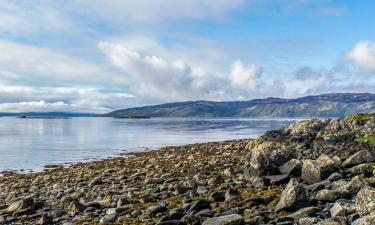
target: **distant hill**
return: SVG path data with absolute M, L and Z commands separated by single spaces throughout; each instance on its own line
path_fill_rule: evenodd
M 327 94 L 290 99 L 275 98 L 257 99 L 246 101 L 216 102 L 210 101 L 193 101 L 170 103 L 158 105 L 132 108 L 114 111 L 110 113 L 102 115 L 109 117 L 340 117 L 354 113 L 363 112 L 375 112 L 375 94 L 363 93 L 336 93 L 332 94 Z

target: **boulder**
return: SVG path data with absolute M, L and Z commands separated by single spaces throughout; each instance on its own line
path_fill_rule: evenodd
M 315 196 L 314 199 L 320 201 L 331 202 L 343 197 L 344 195 L 345 194 L 341 191 L 337 190 L 332 190 L 322 189 L 324 190 L 320 190 Z
M 279 167 L 278 168 L 281 174 L 286 174 L 290 175 L 299 176 L 301 175 L 302 163 L 300 160 L 296 159 L 291 159 L 291 160 L 284 164 Z
M 237 214 L 231 214 L 233 215 L 229 215 L 223 216 L 210 218 L 206 220 L 201 224 L 203 225 L 240 225 L 244 224 L 244 220 L 242 216 Z
M 289 182 L 284 191 L 282 192 L 280 200 L 277 204 L 275 208 L 275 212 L 278 212 L 285 209 L 298 209 L 303 207 L 307 205 L 308 201 L 308 199 L 306 195 L 306 191 L 304 187 L 294 178 L 292 178 Z
M 317 183 L 329 177 L 334 170 L 335 168 L 335 162 L 326 155 L 322 154 L 317 160 L 305 160 L 303 163 L 302 169 L 301 178 L 308 183 L 311 184 Z
M 342 163 L 342 166 L 345 167 L 349 167 L 364 163 L 369 163 L 375 160 L 375 156 L 370 152 L 366 150 L 362 150 L 358 152 L 351 156 Z
M 3 212 L 6 213 L 11 213 L 15 212 L 19 210 L 29 209 L 33 207 L 35 203 L 34 199 L 30 197 L 27 197 L 23 199 L 13 203 L 6 208 Z
M 375 211 L 375 189 L 370 187 L 365 187 L 360 191 L 359 191 L 357 195 L 355 200 L 356 202 L 356 207 L 358 212 L 363 216 Z
M 353 225 L 374 225 L 375 219 L 375 212 L 373 212 L 363 217 L 356 220 L 351 224 Z

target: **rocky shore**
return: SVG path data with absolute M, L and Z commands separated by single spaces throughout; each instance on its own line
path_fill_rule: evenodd
M 75 164 L 67 168 L 59 167 L 52 167 L 43 172 L 23 174 L 15 173 L 7 173 L 0 177 L 0 224 L 137 224 L 186 225 L 194 224 L 213 225 L 271 224 L 284 225 L 295 224 L 310 225 L 314 224 L 329 225 L 375 225 L 375 177 L 373 173 L 375 162 L 375 114 L 358 114 L 341 119 L 331 119 L 300 121 L 282 129 L 271 131 L 256 139 L 230 141 L 162 148 L 158 150 L 92 162 Z

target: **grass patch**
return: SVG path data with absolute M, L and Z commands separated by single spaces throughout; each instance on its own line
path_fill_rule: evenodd
M 356 142 L 364 142 L 368 143 L 372 145 L 375 145 L 375 135 L 372 135 L 370 136 L 358 138 L 355 139 Z

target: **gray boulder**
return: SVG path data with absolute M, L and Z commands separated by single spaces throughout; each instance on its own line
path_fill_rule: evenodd
M 285 209 L 298 209 L 303 207 L 307 205 L 308 201 L 305 188 L 294 178 L 292 178 L 289 182 L 284 191 L 282 192 L 280 200 L 277 204 L 275 208 L 275 212 L 278 212 Z
M 362 215 L 367 215 L 375 211 L 375 189 L 370 187 L 366 187 L 359 191 L 358 193 L 355 200 L 356 202 L 356 207 L 358 212 Z
M 331 159 L 326 155 L 322 154 L 317 160 L 306 160 L 303 162 L 301 178 L 308 183 L 311 184 L 317 183 L 329 177 L 329 176 L 335 169 L 335 161 Z
M 203 225 L 240 225 L 244 224 L 244 220 L 243 217 L 237 214 L 233 214 L 229 215 L 210 218 L 206 220 L 201 224 Z

